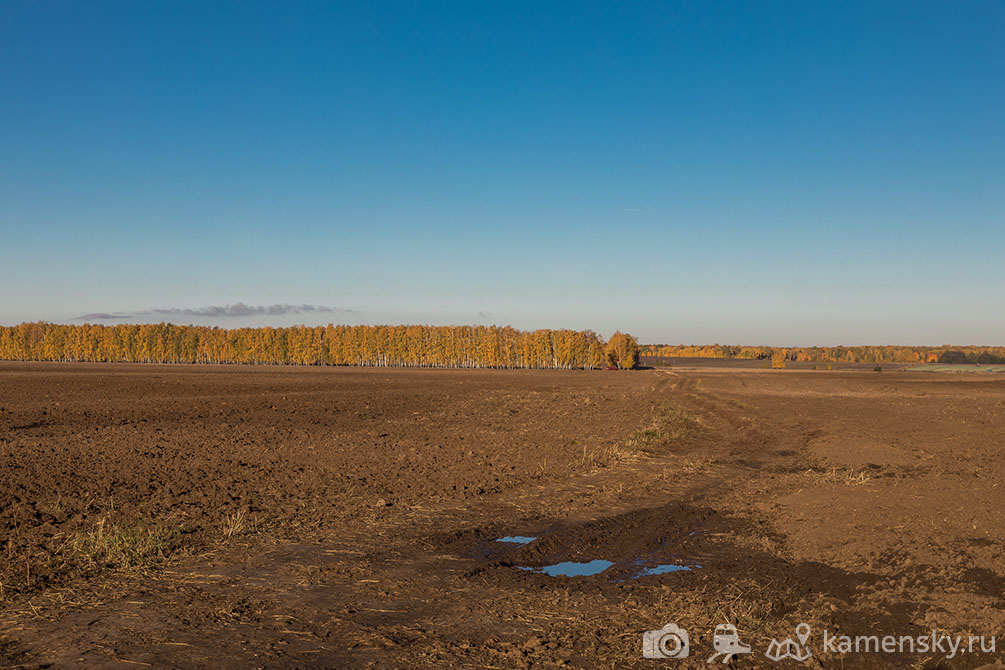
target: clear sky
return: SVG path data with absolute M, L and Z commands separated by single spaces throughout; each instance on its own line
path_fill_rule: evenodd
M 0 322 L 66 321 L 88 314 L 130 315 L 101 321 L 162 320 L 222 325 L 313 323 L 489 323 L 634 332 L 642 341 L 765 344 L 769 345 L 1005 343 L 1005 2 L 501 2 L 236 2 L 3 0 L 0 17 Z M 283 304 L 328 307 L 331 311 L 232 308 L 237 303 L 253 307 Z

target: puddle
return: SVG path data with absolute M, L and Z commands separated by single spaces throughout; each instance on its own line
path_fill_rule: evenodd
M 515 566 L 520 570 L 534 572 L 555 577 L 597 576 L 616 564 L 615 562 L 601 559 L 595 559 L 584 562 L 567 561 L 541 567 Z M 703 567 L 697 564 L 679 564 L 667 563 L 645 568 L 647 562 L 652 565 L 654 556 L 650 553 L 649 556 L 636 558 L 628 564 L 622 564 L 627 570 L 618 569 L 613 582 L 621 582 L 651 576 L 655 576 L 678 572 L 688 572 Z M 525 536 L 516 535 L 500 537 L 494 542 L 521 545 L 526 545 L 536 540 L 538 536 Z M 691 536 L 700 531 L 691 531 Z
M 646 568 L 631 577 L 631 579 L 636 579 L 645 576 L 650 576 L 682 571 L 690 571 L 691 567 L 683 565 L 669 564 L 663 564 L 650 568 Z M 697 568 L 701 566 L 693 566 Z
M 550 576 L 563 576 L 568 577 L 597 575 L 613 565 L 613 562 L 604 560 L 597 559 L 587 562 L 580 563 L 574 562 L 564 562 L 548 566 L 538 568 L 532 567 L 518 567 L 522 570 L 537 572 L 546 574 Z

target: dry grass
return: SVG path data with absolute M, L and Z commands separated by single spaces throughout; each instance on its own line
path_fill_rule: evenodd
M 706 395 L 718 401 L 743 410 L 753 410 L 754 406 L 744 401 L 721 394 L 708 392 Z
M 805 474 L 820 483 L 842 484 L 856 486 L 868 484 L 873 480 L 873 476 L 865 471 L 857 471 L 853 469 L 847 469 L 832 467 L 831 469 L 822 471 L 813 469 L 806 470 Z
M 618 463 L 634 461 L 640 458 L 643 454 L 673 445 L 693 436 L 704 425 L 700 417 L 675 405 L 668 404 L 661 407 L 654 416 L 650 427 L 631 434 L 623 444 L 607 445 L 591 450 L 584 446 L 582 455 L 579 460 L 579 465 L 584 468 L 593 469 L 605 467 Z
M 656 414 L 650 428 L 636 432 L 628 439 L 626 446 L 635 451 L 649 451 L 657 447 L 670 446 L 694 435 L 703 425 L 701 418 L 697 415 L 674 405 L 664 405 Z
M 662 472 L 657 476 L 657 481 L 677 481 L 684 477 L 689 477 L 706 472 L 714 468 L 720 462 L 716 459 L 712 458 L 700 458 L 698 459 L 683 459 L 673 468 L 664 468 Z
M 224 538 L 228 540 L 244 532 L 247 527 L 247 516 L 245 510 L 240 510 L 227 515 L 224 519 L 222 525 L 222 533 Z
M 111 523 L 107 516 L 102 518 L 90 529 L 73 532 L 65 536 L 57 533 L 51 546 L 16 547 L 11 539 L 0 561 L 0 602 L 37 590 L 58 587 L 67 576 L 120 570 L 140 572 L 157 567 L 182 550 L 182 527 L 155 525 L 142 522 L 131 524 Z
M 143 571 L 159 567 L 169 559 L 186 550 L 183 541 L 184 530 L 180 525 L 138 520 L 133 523 L 111 522 L 109 512 L 88 528 L 55 533 L 48 544 L 17 545 L 14 536 L 8 539 L 6 550 L 0 553 L 0 602 L 41 589 L 58 588 L 70 576 L 91 575 L 111 571 Z M 48 506 L 57 510 L 62 504 L 58 500 Z
M 157 527 L 148 527 L 140 524 L 129 526 L 107 523 L 107 519 L 103 518 L 96 524 L 95 530 L 76 534 L 70 537 L 64 546 L 73 558 L 82 558 L 91 565 L 115 569 L 130 568 L 147 568 L 163 561 L 177 549 L 181 529 L 177 527 L 169 529 Z
M 634 451 L 618 445 L 608 445 L 589 451 L 585 445 L 578 463 L 579 466 L 588 469 L 595 469 L 609 466 L 618 463 L 631 461 L 638 457 L 638 454 Z

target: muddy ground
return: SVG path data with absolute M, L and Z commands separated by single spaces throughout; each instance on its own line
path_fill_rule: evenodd
M 737 659 L 735 667 L 976 668 L 1002 659 L 1003 652 L 962 651 L 846 653 L 825 648 L 822 635 L 964 635 L 982 635 L 1005 648 L 1005 463 L 1005 378 L 889 371 L 818 371 L 702 368 L 612 372 L 391 370 L 7 363 L 0 373 L 0 667 L 409 668 L 589 668 L 708 667 L 714 626 L 730 622 L 755 653 Z M 642 659 L 642 633 L 674 621 L 691 634 L 688 659 Z M 765 658 L 770 639 L 791 637 L 801 621 L 811 625 L 805 663 Z M 594 576 L 554 577 L 539 571 L 550 564 L 607 560 L 612 565 Z M 536 537 L 531 543 L 497 542 L 503 536 Z M 662 564 L 688 569 L 646 575 Z

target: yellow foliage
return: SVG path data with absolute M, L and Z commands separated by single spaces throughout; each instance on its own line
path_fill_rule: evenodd
M 939 362 L 940 356 L 951 350 L 963 352 L 967 356 L 967 360 L 976 359 L 982 355 L 1001 358 L 1005 358 L 1005 347 L 970 346 L 952 347 L 901 346 L 809 347 L 781 348 L 761 346 L 755 347 L 716 345 L 644 345 L 641 349 L 641 356 L 664 358 L 723 358 L 772 360 L 779 351 L 789 360 L 801 362 L 848 363 L 927 363 Z
M 623 369 L 632 369 L 637 367 L 639 361 L 640 349 L 636 339 L 630 335 L 619 332 L 616 332 L 608 342 L 605 350 L 605 354 L 609 365 Z
M 488 326 L 359 326 L 337 325 L 223 329 L 203 326 L 179 326 L 171 324 L 65 325 L 40 322 L 0 328 L 0 360 L 273 364 L 490 368 L 544 368 L 563 369 L 603 367 L 606 359 L 604 342 L 592 331 L 554 330 L 520 331 L 510 327 Z M 618 333 L 617 356 L 619 367 L 632 367 L 638 362 L 638 346 L 633 337 Z

